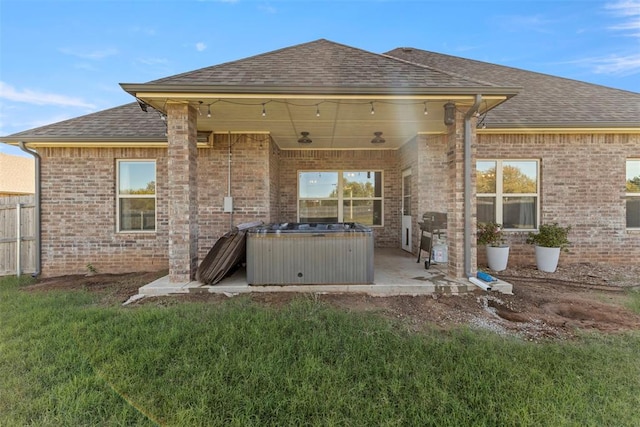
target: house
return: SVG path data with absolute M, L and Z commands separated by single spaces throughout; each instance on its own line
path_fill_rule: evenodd
M 35 193 L 34 159 L 30 157 L 9 154 L 0 152 L 0 197 L 5 196 L 20 196 L 31 195 Z
M 453 278 L 474 275 L 478 258 L 475 236 L 477 220 L 503 222 L 512 250 L 511 263 L 532 263 L 533 249 L 524 244 L 528 232 L 549 221 L 571 226 L 571 253 L 562 257 L 565 262 L 637 263 L 640 255 L 640 94 L 411 48 L 399 48 L 380 55 L 322 39 L 145 83 L 120 84 L 136 102 L 1 138 L 1 142 L 22 146 L 37 157 L 41 181 L 41 274 L 47 276 L 83 272 L 88 262 L 101 271 L 119 272 L 168 268 L 172 283 L 192 280 L 198 265 L 217 239 L 234 225 L 257 220 L 272 222 L 357 221 L 373 227 L 376 247 L 394 247 L 417 253 L 423 212 L 431 211 L 447 213 L 448 272 Z

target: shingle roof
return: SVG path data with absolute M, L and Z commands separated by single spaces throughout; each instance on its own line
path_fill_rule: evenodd
M 48 125 L 13 134 L 10 139 L 16 140 L 22 137 L 35 138 L 67 139 L 72 140 L 81 138 L 87 140 L 94 139 L 98 140 L 107 138 L 120 140 L 137 139 L 147 139 L 166 140 L 166 127 L 158 115 L 151 110 L 147 113 L 142 112 L 138 104 L 134 102 L 113 108 Z
M 424 64 L 439 70 L 450 71 L 477 79 L 498 82 L 503 86 L 520 86 L 524 89 L 517 95 L 489 112 L 485 121 L 488 127 L 539 127 L 569 127 L 610 127 L 638 127 L 640 123 L 640 94 L 524 70 L 411 48 L 397 48 L 384 54 L 419 64 Z
M 404 87 L 421 88 L 441 88 L 490 87 L 495 85 L 477 81 L 472 78 L 413 64 L 326 40 L 321 39 L 315 41 L 273 51 L 247 58 L 201 69 L 153 81 L 147 84 L 160 84 L 261 87 L 266 86 L 291 87 L 320 87 L 343 88 L 347 87 L 400 88 Z
M 489 112 L 484 122 L 491 127 L 637 127 L 640 114 L 640 94 L 508 67 L 410 48 L 398 48 L 381 55 L 321 39 L 315 41 L 181 74 L 150 82 L 145 85 L 176 85 L 245 87 L 256 91 L 260 88 L 278 86 L 303 89 L 311 87 L 338 88 L 386 88 L 391 90 L 404 88 L 458 90 L 468 88 L 485 88 L 489 90 L 518 87 L 525 88 L 519 94 Z M 136 102 L 11 135 L 2 139 L 9 142 L 21 139 L 82 140 L 164 140 L 166 127 L 154 112 L 142 113 Z

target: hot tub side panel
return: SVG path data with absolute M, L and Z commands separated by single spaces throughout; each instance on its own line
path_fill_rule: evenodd
M 249 233 L 247 241 L 247 280 L 250 285 L 323 284 L 354 284 L 373 283 L 373 252 L 374 248 L 372 232 L 311 233 Z

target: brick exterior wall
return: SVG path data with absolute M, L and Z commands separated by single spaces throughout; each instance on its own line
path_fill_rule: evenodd
M 231 150 L 228 135 L 215 135 L 212 147 L 197 149 L 197 257 L 201 261 L 217 239 L 234 225 L 249 221 L 279 222 L 296 221 L 297 170 L 324 170 L 367 169 L 384 171 L 384 227 L 373 229 L 377 247 L 400 247 L 401 171 L 411 166 L 414 198 L 414 253 L 419 247 L 417 222 L 426 210 L 449 212 L 449 255 L 455 273 L 460 271 L 463 260 L 455 255 L 456 249 L 462 255 L 462 131 L 463 121 L 459 120 L 448 135 L 419 136 L 398 151 L 327 151 L 279 150 L 267 135 L 231 135 Z M 89 262 L 100 272 L 152 271 L 169 268 L 169 217 L 168 150 L 161 148 L 40 148 L 42 172 L 42 276 L 86 273 Z M 626 158 L 639 157 L 640 135 L 499 135 L 479 134 L 473 159 L 541 159 L 541 216 L 543 223 L 556 221 L 571 226 L 571 254 L 561 254 L 561 262 L 593 262 L 634 263 L 640 258 L 640 231 L 626 231 L 624 190 Z M 118 159 L 156 159 L 157 233 L 116 233 L 116 163 Z M 510 264 L 534 264 L 533 246 L 524 244 L 526 231 L 506 234 L 511 247 Z M 227 194 L 229 170 L 229 150 L 231 154 L 231 194 L 234 199 L 234 214 L 223 213 L 223 199 Z M 448 185 L 456 181 L 457 195 Z
M 606 134 L 565 135 L 553 134 L 485 135 L 479 134 L 477 148 L 477 159 L 540 159 L 540 223 L 556 222 L 573 227 L 568 238 L 573 243 L 569 253 L 560 254 L 560 263 L 587 262 L 608 262 L 620 264 L 636 264 L 640 258 L 640 231 L 626 230 L 625 203 L 625 170 L 627 158 L 640 157 L 640 134 Z M 525 243 L 527 232 L 506 233 L 511 247 L 509 264 L 535 264 L 534 247 Z
M 180 283 L 195 279 L 198 262 L 198 222 L 197 209 L 198 205 L 197 164 L 197 116 L 196 109 L 186 103 L 168 103 L 167 108 L 168 157 L 168 199 L 169 221 L 169 275 L 170 281 Z
M 295 222 L 297 218 L 297 173 L 301 170 L 313 171 L 332 170 L 382 170 L 384 183 L 384 226 L 374 228 L 375 247 L 399 247 L 400 243 L 401 205 L 401 172 L 399 168 L 397 151 L 385 150 L 366 151 L 360 150 L 284 150 L 280 152 L 279 199 L 280 203 L 279 222 Z
M 420 135 L 402 147 L 399 151 L 401 173 L 410 168 L 412 175 L 412 234 L 412 252 L 417 255 L 420 245 L 421 232 L 418 222 L 422 222 L 422 215 L 428 211 L 442 212 L 446 213 L 448 208 L 449 183 L 447 169 L 447 137 L 443 135 Z M 426 256 L 426 252 L 421 255 Z
M 92 264 L 98 271 L 111 273 L 139 271 L 154 271 L 168 268 L 167 149 L 115 148 L 40 148 L 41 166 L 42 272 L 43 277 L 87 273 L 87 264 Z M 138 233 L 116 233 L 116 159 L 155 159 L 157 179 L 157 232 L 148 234 Z
M 199 260 L 203 259 L 219 237 L 239 224 L 256 221 L 273 222 L 277 216 L 273 211 L 275 200 L 277 178 L 268 173 L 277 167 L 277 151 L 268 135 L 260 134 L 245 135 L 231 134 L 215 134 L 212 148 L 200 149 L 198 155 L 198 178 Z M 224 196 L 233 196 L 233 213 L 225 213 L 223 207 Z M 231 177 L 231 193 L 228 195 L 229 183 Z

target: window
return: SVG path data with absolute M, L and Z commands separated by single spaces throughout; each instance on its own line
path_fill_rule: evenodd
M 479 223 L 496 222 L 502 224 L 505 229 L 537 229 L 539 190 L 538 167 L 538 160 L 479 160 L 476 165 L 477 217 Z
M 626 165 L 626 224 L 627 228 L 640 228 L 640 159 L 635 159 L 633 160 L 627 160 Z
M 117 161 L 117 231 L 155 231 L 156 227 L 156 161 L 141 160 L 131 161 Z
M 383 183 L 381 171 L 314 171 L 312 172 L 299 172 L 298 183 L 298 221 L 303 222 L 356 222 L 371 226 L 383 226 Z

